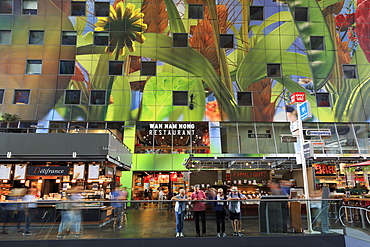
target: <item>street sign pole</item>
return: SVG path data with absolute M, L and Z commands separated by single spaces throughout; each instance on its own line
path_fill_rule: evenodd
M 299 140 L 300 151 L 299 153 L 302 165 L 302 172 L 304 188 L 304 192 L 306 197 L 306 199 L 310 199 L 308 182 L 307 171 L 306 158 L 304 152 L 304 144 L 303 125 L 302 121 L 303 122 L 301 114 L 301 105 L 306 103 L 307 102 L 303 103 L 299 103 L 297 106 L 299 110 L 298 111 L 298 117 L 297 124 L 298 122 Z M 306 207 L 307 219 L 308 229 L 305 233 L 309 234 L 320 233 L 318 232 L 314 232 L 312 227 L 312 223 L 310 205 L 310 201 L 306 201 Z M 310 109 L 307 110 L 310 111 Z

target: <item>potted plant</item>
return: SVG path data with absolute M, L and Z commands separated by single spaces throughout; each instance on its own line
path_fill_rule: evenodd
M 9 127 L 11 123 L 19 121 L 21 118 L 20 116 L 16 114 L 4 113 L 3 113 L 1 117 L 2 118 L 1 122 L 5 122 L 7 124 L 6 128 L 10 128 Z

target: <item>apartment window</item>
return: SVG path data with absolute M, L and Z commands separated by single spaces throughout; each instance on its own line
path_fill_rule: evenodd
M 22 13 L 22 14 L 33 15 L 37 15 L 38 1 L 39 0 L 23 0 Z
M 154 61 L 142 61 L 141 64 L 141 75 L 144 76 L 155 76 L 156 74 L 156 62 Z
M 17 90 L 16 88 L 13 101 L 13 104 L 18 104 L 20 105 L 29 104 L 30 92 L 30 90 Z
M 4 91 L 4 89 L 0 89 L 0 104 L 3 104 L 4 96 L 5 89 Z
M 80 104 L 81 96 L 81 90 L 66 90 L 65 93 L 65 97 L 64 104 L 74 105 L 79 104 Z
M 237 100 L 238 106 L 252 106 L 252 93 L 250 92 L 237 92 Z
M 250 6 L 250 20 L 264 20 L 264 10 L 263 6 Z
M 219 38 L 220 44 L 220 48 L 234 48 L 234 35 L 230 34 L 220 34 Z
M 11 31 L 9 30 L 0 30 L 0 45 L 10 45 L 11 43 Z
M 189 4 L 188 18 L 191 19 L 203 19 L 204 17 L 204 6 L 201 4 Z
M 106 99 L 106 91 L 104 90 L 91 90 L 90 97 L 90 104 L 93 105 L 105 105 Z
M 61 41 L 62 45 L 76 45 L 77 37 L 77 32 L 75 31 L 62 31 L 62 39 Z
M 100 17 L 108 17 L 110 13 L 110 3 L 108 2 L 95 2 L 95 16 Z
M 12 14 L 13 5 L 13 1 L 11 0 L 1 0 L 0 3 L 0 14 Z
M 59 74 L 73 75 L 74 73 L 75 61 L 73 60 L 61 60 L 60 63 Z
M 281 72 L 281 64 L 267 64 L 267 77 L 278 77 L 278 78 L 282 77 Z
M 325 49 L 324 42 L 324 37 L 322 36 L 310 36 L 310 40 L 311 50 L 323 50 Z
M 26 69 L 26 74 L 30 74 L 32 75 L 37 74 L 41 74 L 42 70 L 42 60 L 27 60 Z
M 188 34 L 186 33 L 173 33 L 173 47 L 188 47 Z
M 308 7 L 295 7 L 294 10 L 294 20 L 298 22 L 307 22 L 309 18 L 308 17 Z
M 109 42 L 109 33 L 107 32 L 95 32 L 94 35 L 94 45 L 101 46 L 107 46 Z
M 347 79 L 356 79 L 357 77 L 356 65 L 342 65 L 344 78 Z
M 123 75 L 123 66 L 124 62 L 122 61 L 109 61 L 109 75 Z
M 329 93 L 316 93 L 316 97 L 317 107 L 330 107 L 330 100 Z
M 71 16 L 85 16 L 86 14 L 86 2 L 78 1 L 72 1 L 71 4 Z
M 29 30 L 29 44 L 42 45 L 44 42 L 44 31 L 35 30 L 31 30 L 30 32 Z
M 187 106 L 188 104 L 188 91 L 173 91 L 173 105 L 176 106 Z

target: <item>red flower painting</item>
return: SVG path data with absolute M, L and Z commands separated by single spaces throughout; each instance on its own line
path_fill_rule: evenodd
M 357 2 L 356 19 L 356 31 L 358 42 L 364 53 L 369 63 L 370 61 L 370 27 L 369 23 L 370 19 L 369 11 L 370 5 L 370 1 L 366 0 L 358 0 Z

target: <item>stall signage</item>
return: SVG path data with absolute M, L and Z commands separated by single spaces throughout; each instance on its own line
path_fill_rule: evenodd
M 232 170 L 231 173 L 231 180 L 245 180 L 243 179 L 250 180 L 255 180 L 257 181 L 268 180 L 270 179 L 269 172 L 268 170 L 238 170 Z
M 304 121 L 312 117 L 312 113 L 310 107 L 310 103 L 308 101 L 304 101 L 306 102 L 300 104 L 298 107 L 300 119 L 298 120 Z
M 197 126 L 193 123 L 150 123 L 149 125 L 149 129 L 148 134 L 151 135 L 194 135 L 196 127 Z
M 336 173 L 336 166 L 334 165 L 317 164 L 314 164 L 315 174 L 318 175 L 335 175 Z
M 309 136 L 331 136 L 331 131 L 329 130 L 306 130 L 306 135 Z
M 297 137 L 293 136 L 282 136 L 281 138 L 281 142 L 289 143 L 296 142 L 297 142 Z
M 59 176 L 63 175 L 64 176 L 69 174 L 70 168 L 67 166 L 29 166 L 27 175 L 33 176 L 37 175 L 38 176 Z
M 314 156 L 313 148 L 311 143 L 309 142 L 307 142 L 303 144 L 303 150 L 305 159 L 306 158 L 310 158 Z
M 271 138 L 271 134 L 256 134 L 258 135 L 254 134 L 248 134 L 248 138 L 256 138 L 257 135 L 257 138 Z
M 296 92 L 292 94 L 291 97 L 291 104 L 300 103 L 302 103 L 306 101 L 306 97 L 304 92 Z

